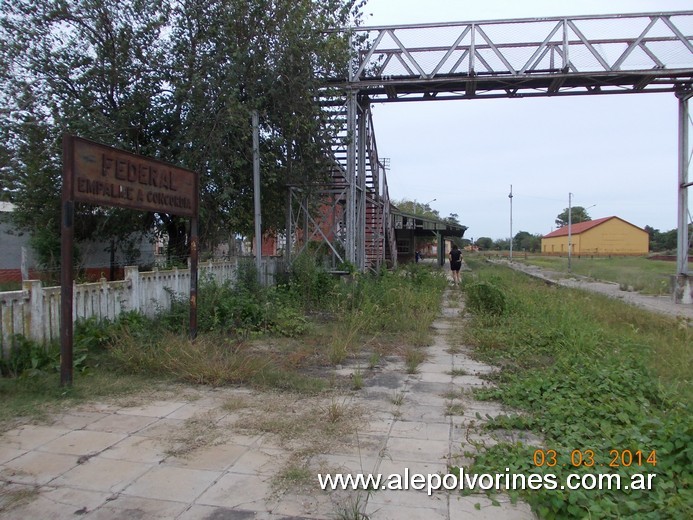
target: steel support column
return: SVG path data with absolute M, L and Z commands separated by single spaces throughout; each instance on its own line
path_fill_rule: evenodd
M 357 133 L 356 128 L 358 115 L 357 94 L 357 90 L 348 90 L 347 95 L 347 160 L 345 176 L 348 187 L 348 194 L 346 198 L 346 213 L 345 217 L 346 235 L 346 253 L 347 261 L 354 265 L 357 265 L 357 225 L 356 227 L 357 216 L 356 162 L 357 146 Z
M 437 239 L 437 255 L 438 263 L 441 267 L 445 265 L 446 256 L 445 245 L 445 240 L 444 236 L 440 233 L 436 233 Z
M 688 268 L 688 255 L 690 244 L 690 238 L 689 227 L 690 215 L 688 203 L 689 174 L 692 154 L 689 130 L 693 124 L 689 110 L 689 102 L 693 94 L 692 90 L 684 90 L 676 93 L 679 100 L 679 126 L 678 131 L 679 135 L 678 188 L 678 225 L 677 248 L 677 272 L 674 287 L 674 300 L 678 303 L 688 304 L 693 303 L 693 288 Z
M 365 271 L 366 267 L 366 206 L 367 202 L 366 185 L 366 167 L 368 158 L 366 154 L 367 106 L 362 106 L 359 102 L 358 106 L 357 131 L 357 148 L 358 152 L 357 167 L 356 197 L 357 199 L 357 225 L 356 232 L 357 240 L 356 244 L 357 266 L 360 271 Z

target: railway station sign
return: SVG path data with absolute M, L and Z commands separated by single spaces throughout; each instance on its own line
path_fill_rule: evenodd
M 73 200 L 98 205 L 116 206 L 144 211 L 172 214 L 187 217 L 197 216 L 197 176 L 194 172 L 174 166 L 164 162 L 131 153 L 75 136 L 70 136 L 73 162 L 72 167 L 73 176 L 72 189 Z
M 131 153 L 66 133 L 63 139 L 62 206 L 61 239 L 61 346 L 60 384 L 67 387 L 73 383 L 73 300 L 74 202 L 80 202 L 103 206 L 113 206 L 143 211 L 190 217 L 190 338 L 194 341 L 197 331 L 198 228 L 198 175 L 194 172 L 151 158 Z

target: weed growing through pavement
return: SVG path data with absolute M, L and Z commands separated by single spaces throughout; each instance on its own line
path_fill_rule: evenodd
M 15 487 L 15 485 L 8 483 L 0 484 L 0 514 L 12 512 L 12 510 L 29 503 L 35 500 L 40 494 L 40 489 L 36 486 L 27 486 Z
M 425 353 L 421 350 L 417 348 L 411 347 L 405 351 L 405 360 L 406 372 L 409 374 L 414 374 L 418 373 L 418 368 L 421 363 L 425 360 Z
M 181 428 L 172 433 L 168 440 L 170 447 L 166 450 L 166 454 L 178 457 L 184 457 L 198 449 L 213 445 L 221 438 L 222 432 L 217 424 L 217 417 L 213 410 L 205 413 L 196 415 L 186 420 Z
M 346 501 L 338 506 L 335 512 L 335 516 L 336 520 L 369 520 L 370 518 L 365 512 L 365 508 L 367 504 L 367 498 L 371 492 L 369 490 L 366 494 L 358 493 L 354 496 L 350 496 Z
M 401 406 L 404 402 L 405 396 L 404 392 L 396 392 L 392 398 L 391 401 L 393 405 L 397 406 Z
M 464 408 L 462 404 L 458 403 L 448 403 L 446 406 L 445 415 L 448 416 L 459 415 L 463 415 L 464 413 Z
M 364 382 L 363 375 L 360 369 L 357 369 L 352 375 L 352 389 L 355 390 L 359 390 L 363 388 Z
M 222 405 L 222 410 L 229 412 L 233 412 L 247 407 L 248 403 L 247 398 L 243 396 L 231 396 L 226 399 Z
M 370 354 L 369 361 L 369 369 L 373 370 L 374 369 L 380 364 L 381 360 L 381 356 L 379 352 L 373 352 Z
M 297 461 L 293 461 L 279 471 L 272 480 L 272 484 L 276 491 L 291 489 L 295 490 L 300 489 L 311 490 L 314 484 L 315 475 L 311 470 L 302 463 Z

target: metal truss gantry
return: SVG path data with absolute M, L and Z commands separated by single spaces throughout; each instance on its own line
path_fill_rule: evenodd
M 371 267 L 372 257 L 383 255 L 379 262 L 385 262 L 386 247 L 368 254 L 367 239 L 368 209 L 371 202 L 381 204 L 376 228 L 383 231 L 386 244 L 391 218 L 385 214 L 389 206 L 384 168 L 378 161 L 370 112 L 371 103 L 461 99 L 534 97 L 661 92 L 670 92 L 678 95 L 680 108 L 679 141 L 679 232 L 677 272 L 682 280 L 688 280 L 689 212 L 687 194 L 691 155 L 688 131 L 690 124 L 689 102 L 693 86 L 693 11 L 545 18 L 367 27 L 345 29 L 353 43 L 354 57 L 349 76 L 324 78 L 326 92 L 340 91 L 344 109 L 338 113 L 344 125 L 333 146 L 335 168 L 333 185 L 344 187 L 344 209 L 342 238 L 336 239 L 344 246 L 344 258 L 362 270 Z M 379 193 L 371 182 L 379 178 Z M 396 250 L 389 253 L 396 258 Z

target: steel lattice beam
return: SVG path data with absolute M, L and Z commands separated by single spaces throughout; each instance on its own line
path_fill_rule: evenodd
M 358 51 L 355 70 L 348 82 L 350 88 L 357 88 L 375 101 L 395 101 L 405 98 L 422 99 L 427 98 L 448 99 L 456 97 L 515 97 L 535 95 L 566 95 L 637 91 L 673 91 L 683 85 L 690 85 L 693 77 L 693 11 L 682 12 L 487 21 L 356 28 L 353 34 L 366 41 Z M 344 83 L 336 78 L 330 78 L 333 84 Z
M 333 146 L 333 180 L 324 187 L 322 197 L 340 189 L 343 231 L 335 234 L 345 248 L 345 259 L 362 270 L 384 262 L 385 248 L 390 250 L 392 264 L 397 262 L 385 168 L 379 163 L 370 111 L 371 102 L 390 102 L 511 97 L 556 96 L 658 92 L 676 92 L 680 99 L 679 238 L 678 273 L 688 275 L 689 219 L 687 193 L 691 155 L 688 128 L 691 122 L 688 107 L 693 80 L 693 11 L 676 12 L 446 23 L 351 28 L 343 31 L 350 33 L 354 49 L 354 62 L 347 78 L 324 77 L 325 90 L 321 102 L 326 110 L 342 107 L 334 113 L 334 123 L 341 126 Z M 328 244 L 331 238 L 322 231 L 309 233 L 306 225 L 304 236 L 319 234 Z M 319 228 L 320 218 L 304 219 Z M 308 204 L 300 204 L 304 211 L 309 212 Z M 299 222 L 291 222 L 292 231 Z

